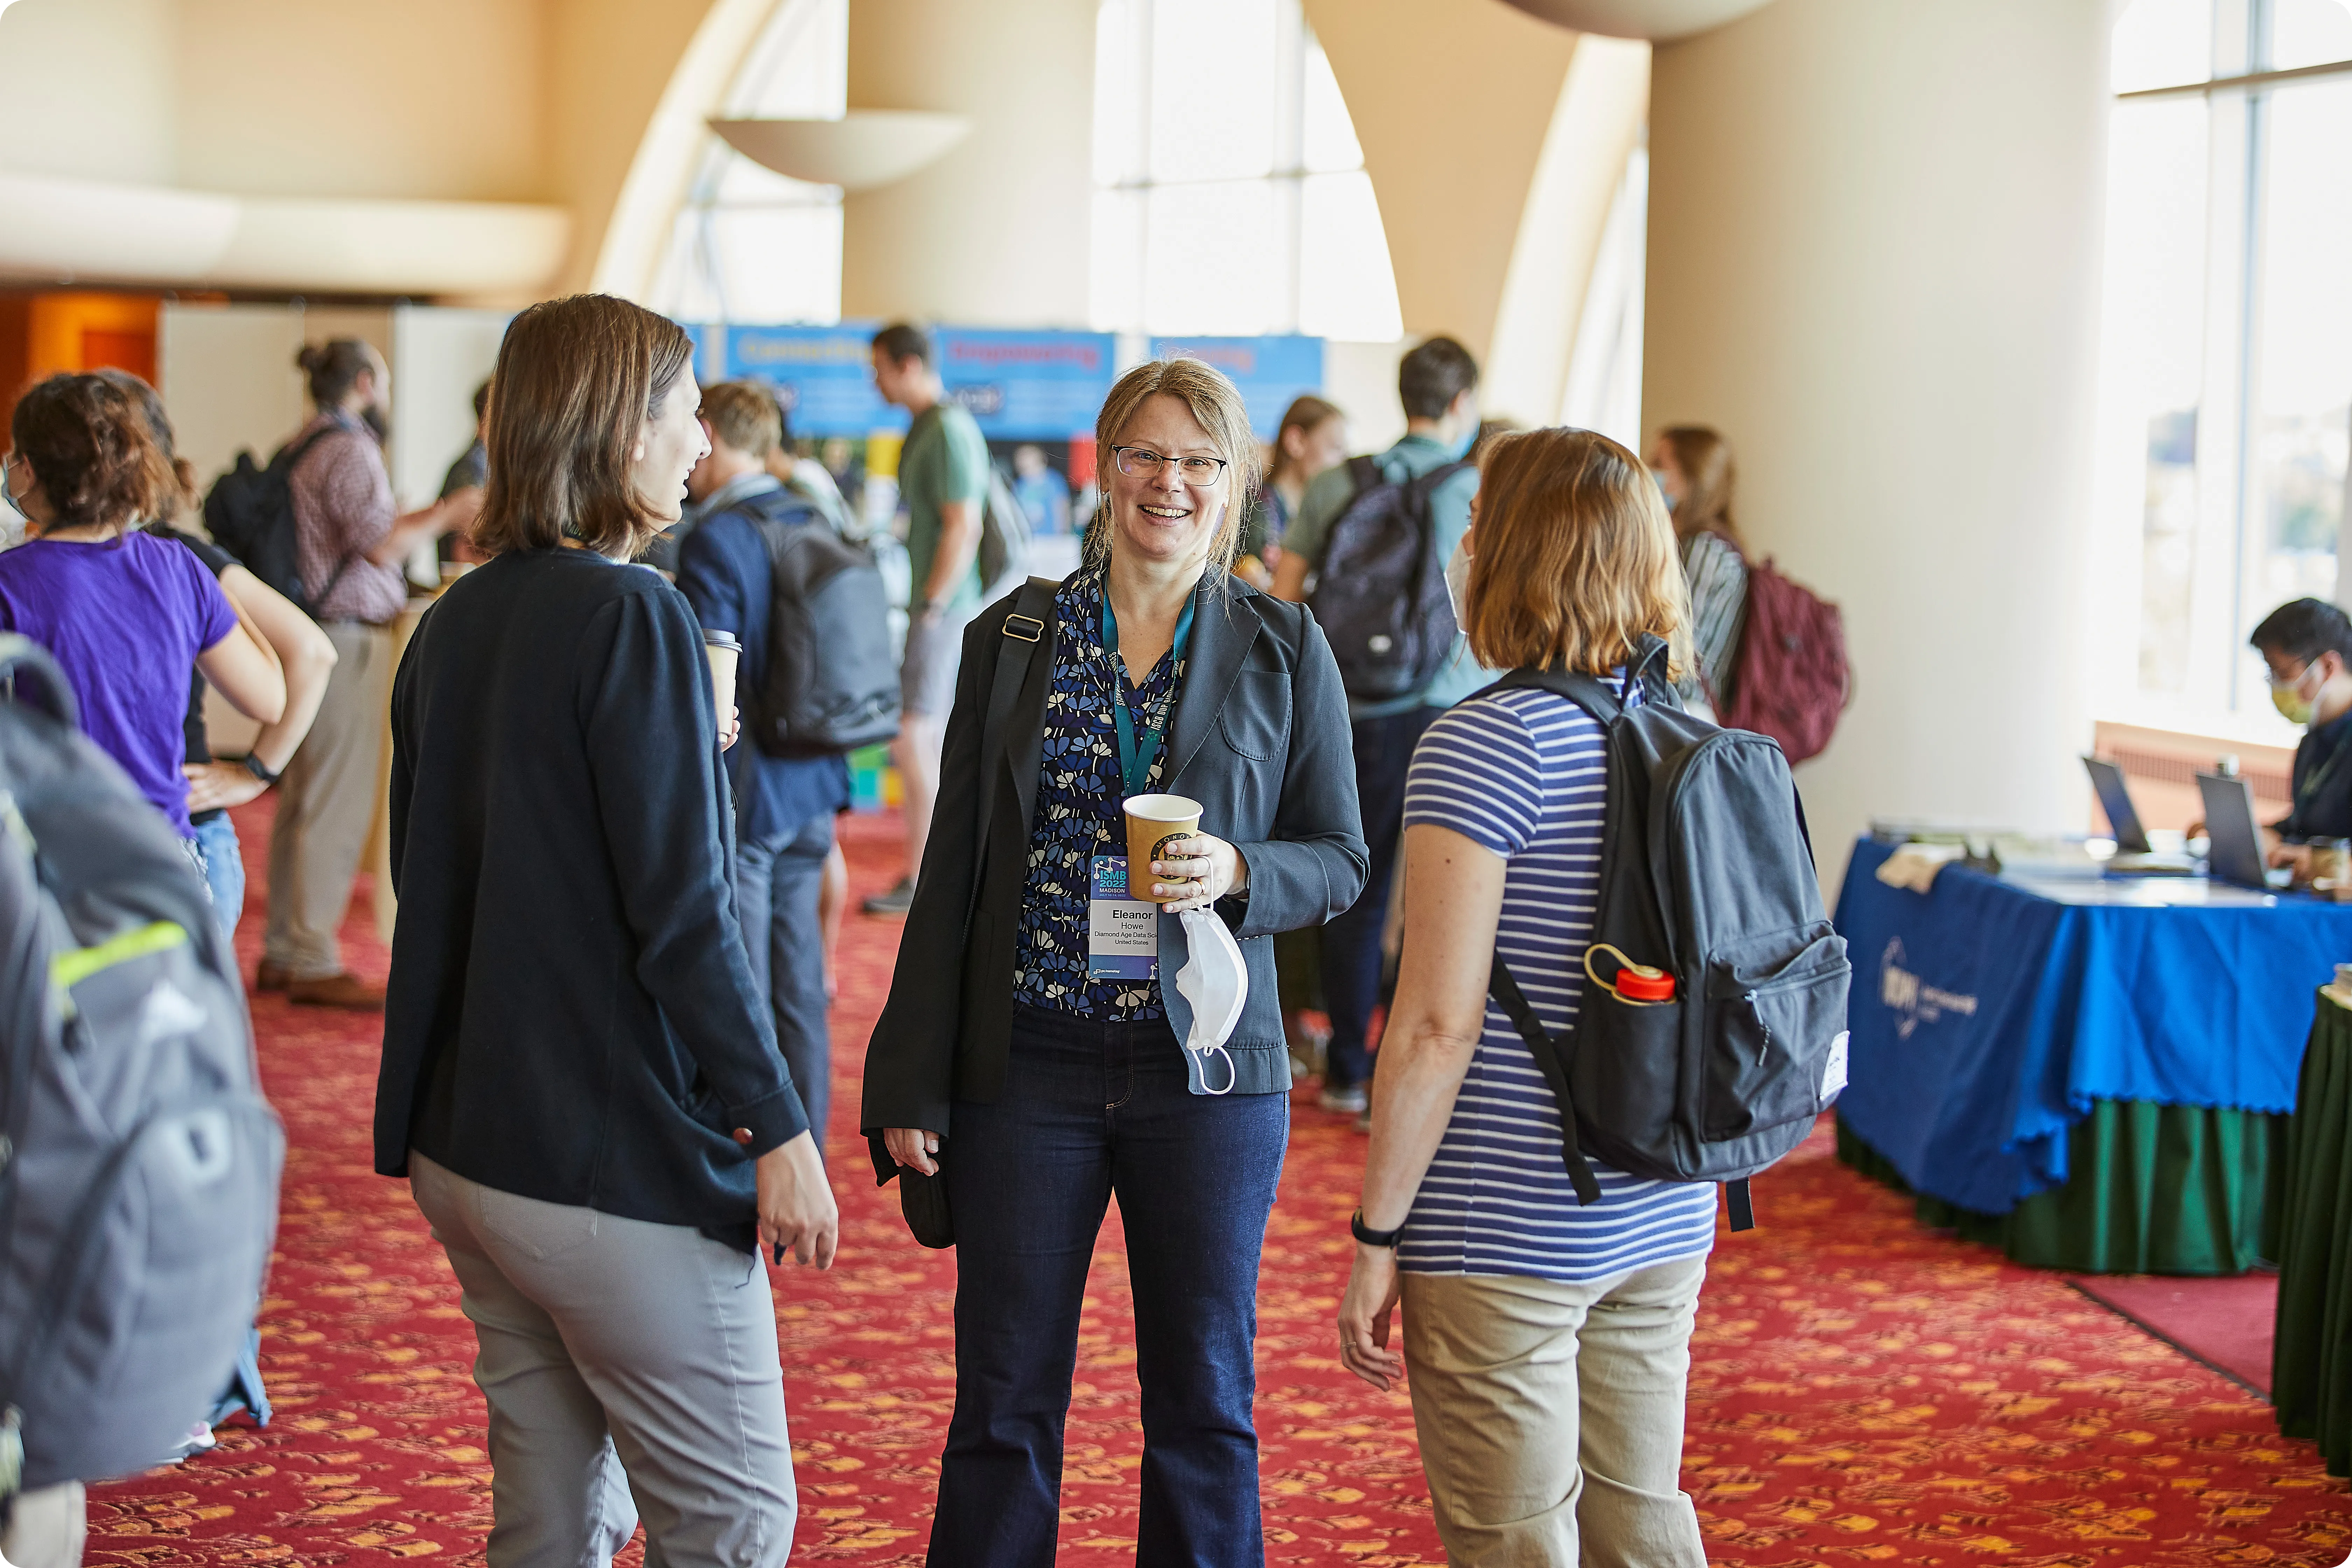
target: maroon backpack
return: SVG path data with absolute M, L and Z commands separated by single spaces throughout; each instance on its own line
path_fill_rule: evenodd
M 1730 702 L 1717 717 L 1725 727 L 1759 732 L 1778 741 L 1791 765 L 1822 752 L 1850 697 L 1851 681 L 1841 615 L 1836 607 L 1778 572 L 1769 562 L 1748 567 L 1746 618 Z

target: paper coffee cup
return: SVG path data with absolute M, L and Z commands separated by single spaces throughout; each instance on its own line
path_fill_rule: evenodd
M 1201 803 L 1181 795 L 1154 794 L 1130 797 L 1123 803 L 1126 818 L 1129 894 L 1134 899 L 1160 902 L 1150 890 L 1156 879 L 1150 867 L 1160 845 L 1168 839 L 1197 832 L 1202 813 Z
M 735 704 L 737 671 L 743 646 L 734 635 L 726 631 L 706 630 L 703 637 L 711 673 L 717 726 L 723 734 Z

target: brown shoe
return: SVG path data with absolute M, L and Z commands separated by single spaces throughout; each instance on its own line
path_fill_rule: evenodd
M 286 992 L 290 982 L 290 975 L 285 968 L 264 959 L 257 966 L 255 981 L 255 990 L 264 993 Z
M 285 991 L 289 1002 L 297 1005 L 336 1007 L 366 1011 L 382 1011 L 385 1005 L 385 990 L 346 972 L 317 979 L 289 982 Z

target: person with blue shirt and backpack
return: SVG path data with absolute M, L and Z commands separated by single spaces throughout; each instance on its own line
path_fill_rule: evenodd
M 732 747 L 728 757 L 738 815 L 734 879 L 737 910 L 755 985 L 770 996 L 779 1042 L 821 1148 L 829 1100 L 830 1052 L 819 899 L 837 814 L 852 798 L 846 759 L 836 752 L 789 757 L 769 755 L 755 742 Z M 771 555 L 761 529 L 763 516 L 793 526 L 829 526 L 768 471 L 765 461 L 781 438 L 781 415 L 772 395 L 754 382 L 730 380 L 704 388 L 699 415 L 711 448 L 688 477 L 698 520 L 677 551 L 677 581 L 705 630 L 731 632 L 745 647 L 738 675 L 750 712 L 763 679 L 772 600 Z
M 1444 567 L 1468 528 L 1479 474 L 1463 459 L 1478 428 L 1478 366 L 1467 349 L 1451 337 L 1436 336 L 1410 350 L 1399 365 L 1399 394 L 1407 419 L 1406 434 L 1383 453 L 1328 468 L 1311 482 L 1286 531 L 1271 593 L 1291 602 L 1309 602 L 1328 637 L 1348 688 L 1358 795 L 1371 866 L 1364 891 L 1352 908 L 1320 929 L 1321 981 L 1332 1028 L 1320 1104 L 1327 1110 L 1357 1116 L 1366 1110 L 1370 1068 L 1369 1035 L 1382 978 L 1382 939 L 1399 845 L 1407 768 L 1420 736 L 1436 716 L 1493 679 L 1462 647 L 1439 584 Z M 1423 656 L 1401 670 L 1398 658 L 1417 637 Z M 1403 548 L 1379 549 L 1384 536 Z

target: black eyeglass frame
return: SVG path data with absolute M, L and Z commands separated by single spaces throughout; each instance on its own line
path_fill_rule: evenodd
M 1199 455 L 1181 457 L 1160 453 L 1145 447 L 1128 445 L 1114 445 L 1110 449 L 1116 465 L 1124 476 L 1131 478 L 1156 478 L 1166 465 L 1173 463 L 1178 466 L 1180 476 L 1188 487 L 1203 489 L 1213 488 L 1220 481 L 1230 464 L 1227 459 Z M 1215 465 L 1215 473 L 1206 480 L 1197 480 L 1183 473 L 1184 465 L 1193 462 L 1204 462 Z M 1127 467 L 1125 453 L 1140 453 L 1153 459 L 1153 465 L 1146 473 L 1137 474 Z

